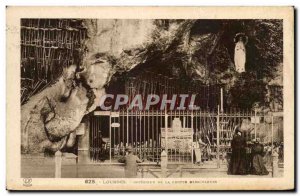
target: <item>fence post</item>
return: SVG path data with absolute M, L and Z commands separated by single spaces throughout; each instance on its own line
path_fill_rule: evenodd
M 183 170 L 181 166 L 180 171 L 180 178 L 184 177 L 183 176 Z
M 220 168 L 220 154 L 219 156 L 220 152 L 220 143 L 219 145 L 220 141 L 220 135 L 219 137 L 220 131 L 220 108 L 218 104 L 218 108 L 217 121 L 217 154 L 216 152 L 217 156 L 217 168 Z
M 273 150 L 272 157 L 272 177 L 278 177 L 278 154 L 276 150 Z
M 165 150 L 167 152 L 165 152 L 167 156 L 168 150 L 168 115 L 166 109 L 165 110 Z M 168 161 L 167 159 L 166 161 Z
M 112 135 L 111 130 L 112 132 L 111 127 L 111 113 L 109 116 L 109 140 L 110 144 L 109 147 L 110 145 L 109 154 L 109 161 L 111 164 L 112 158 Z
M 193 116 L 194 118 L 193 114 L 193 110 L 192 109 L 191 118 L 191 122 L 192 136 L 191 142 L 192 146 L 191 151 L 191 155 L 192 165 L 194 162 L 194 157 L 193 154 L 194 156 L 193 152 L 194 154 L 193 140 L 194 129 L 193 125 L 194 121 L 193 123 Z
M 55 154 L 55 178 L 61 178 L 61 173 L 62 157 L 62 153 L 61 151 L 57 151 Z
M 273 145 L 274 141 L 273 143 L 274 129 L 274 118 L 272 113 L 271 120 L 271 145 L 273 150 Z
M 165 150 L 164 149 L 161 153 L 161 177 L 164 178 L 167 176 L 167 161 L 168 157 L 167 159 L 167 154 Z
M 254 122 L 254 134 L 255 134 L 254 138 L 256 141 L 257 135 L 257 129 L 256 124 L 257 124 L 256 120 L 257 116 L 257 110 L 255 107 L 255 115 L 254 119 L 255 117 Z

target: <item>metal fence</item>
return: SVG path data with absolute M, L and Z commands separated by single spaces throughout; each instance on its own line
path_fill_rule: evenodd
M 151 162 L 159 162 L 161 153 L 164 148 L 168 153 L 168 161 L 171 163 L 194 163 L 196 156 L 195 150 L 200 139 L 205 145 L 201 150 L 201 160 L 215 160 L 218 164 L 224 160 L 231 150 L 230 146 L 235 127 L 240 126 L 247 141 L 258 138 L 264 143 L 266 147 L 270 146 L 271 150 L 279 146 L 283 140 L 283 117 L 278 113 L 269 112 L 265 113 L 254 111 L 241 111 L 237 110 L 223 111 L 128 111 L 124 110 L 119 112 L 95 111 L 90 121 L 90 156 L 92 161 L 103 161 L 108 160 L 112 162 L 124 155 L 127 146 L 132 146 L 136 155 L 141 159 Z M 180 122 L 180 127 L 174 127 L 174 119 Z M 99 131 L 101 131 L 102 138 L 99 137 Z

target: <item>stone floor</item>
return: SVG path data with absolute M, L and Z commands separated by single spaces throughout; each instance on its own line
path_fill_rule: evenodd
M 221 162 L 220 168 L 217 168 L 216 161 L 208 161 L 203 164 L 199 165 L 181 165 L 183 168 L 181 173 L 177 165 L 169 165 L 167 175 L 171 178 L 186 178 L 184 177 L 193 178 L 214 178 L 218 177 L 231 178 L 272 178 L 271 172 L 267 176 L 245 175 L 227 175 L 227 166 L 226 162 Z M 108 163 L 100 164 L 99 163 L 95 164 L 73 164 L 69 162 L 69 163 L 62 165 L 62 178 L 124 178 L 124 166 L 121 164 L 117 164 L 113 163 L 113 165 Z M 53 178 L 55 170 L 54 162 L 54 158 L 36 157 L 23 157 L 21 164 L 21 177 L 42 178 Z M 142 166 L 139 167 L 138 177 L 151 178 L 161 177 L 161 171 L 158 165 L 145 162 Z M 279 176 L 283 176 L 283 168 L 279 168 Z M 267 169 L 271 171 L 271 167 Z

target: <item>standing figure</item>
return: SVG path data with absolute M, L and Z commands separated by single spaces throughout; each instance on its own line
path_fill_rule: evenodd
M 243 175 L 247 174 L 246 169 L 246 153 L 245 149 L 246 145 L 246 141 L 245 138 L 242 137 L 242 134 L 239 127 L 236 127 L 235 130 L 235 135 L 234 133 L 233 139 L 231 143 L 232 154 L 231 157 L 228 172 L 228 174 L 237 175 Z
M 203 151 L 204 147 L 205 149 L 206 143 L 201 140 L 201 136 L 202 136 L 201 132 L 198 130 L 195 134 L 196 137 L 194 138 L 196 145 L 194 149 L 196 164 L 201 164 L 202 162 L 203 156 L 202 158 Z
M 234 42 L 236 43 L 235 48 L 234 59 L 235 67 L 236 71 L 240 73 L 245 72 L 246 54 L 246 50 L 245 46 L 247 43 L 247 38 L 244 34 L 240 33 L 238 33 L 235 37 Z
M 283 162 L 284 158 L 284 146 L 283 142 L 281 142 L 278 150 L 279 157 L 278 157 L 280 162 Z
M 105 156 L 105 147 L 104 147 L 106 143 L 107 142 L 103 141 L 103 136 L 101 130 L 98 131 L 98 136 L 95 136 L 94 139 L 94 143 L 97 144 L 97 148 L 96 148 L 98 160 L 103 161 L 101 162 L 105 161 L 106 157 Z
M 252 153 L 253 151 L 253 162 L 252 171 L 251 173 L 255 175 L 268 175 L 269 172 L 267 170 L 263 162 L 264 151 L 264 147 L 263 145 L 259 143 L 259 139 L 256 139 L 256 141 L 253 146 Z
M 133 150 L 131 146 L 128 146 L 126 150 L 128 154 L 124 157 L 118 160 L 120 161 L 118 162 L 125 163 L 125 178 L 136 178 L 137 176 L 137 168 L 138 164 L 136 163 L 140 163 L 142 162 L 137 156 L 133 154 Z
M 196 134 L 196 145 L 194 149 L 196 161 L 196 164 L 201 164 L 202 162 L 202 153 L 204 152 L 202 152 L 205 146 L 206 146 L 206 142 L 205 144 L 201 139 L 201 134 L 202 133 L 198 132 Z

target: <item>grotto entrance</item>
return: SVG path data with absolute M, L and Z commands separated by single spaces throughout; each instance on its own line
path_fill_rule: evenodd
M 148 110 L 140 110 L 138 109 L 128 110 L 128 105 L 124 105 L 116 111 L 112 110 L 107 111 L 103 111 L 99 108 L 92 113 L 90 119 L 90 159 L 94 162 L 107 163 L 112 164 L 117 163 L 119 158 L 125 155 L 127 146 L 132 146 L 135 154 L 146 162 L 153 164 L 160 162 L 160 155 L 163 150 L 167 150 L 168 162 L 178 164 L 195 164 L 199 160 L 213 168 L 217 168 L 228 163 L 225 159 L 231 152 L 230 144 L 236 125 L 240 125 L 246 129 L 247 138 L 250 142 L 253 138 L 260 137 L 265 138 L 259 130 L 269 126 L 273 133 L 273 123 L 269 124 L 262 119 L 271 118 L 271 114 L 257 113 L 253 111 L 244 111 L 237 109 L 224 107 L 224 111 L 218 111 L 215 107 L 220 104 L 220 87 L 212 85 L 206 85 L 200 84 L 194 81 L 181 81 L 159 75 L 143 75 L 127 78 L 123 78 L 115 80 L 107 87 L 106 92 L 116 96 L 119 93 L 128 95 L 129 101 L 138 94 L 145 98 L 150 94 L 164 94 L 171 95 L 184 93 L 185 94 L 197 94 L 195 105 L 200 106 L 200 110 L 171 110 L 168 108 L 162 111 L 157 107 L 153 107 Z M 206 145 L 200 149 L 199 144 L 199 139 Z M 259 122 L 252 122 L 248 119 L 260 119 Z M 179 122 L 178 126 L 174 128 L 174 121 Z M 99 129 L 102 134 L 102 139 L 99 139 Z M 265 141 L 272 143 L 273 138 Z M 201 154 L 199 159 L 199 151 Z
M 193 163 L 195 158 L 192 147 L 195 133 L 200 131 L 205 135 L 203 141 L 212 143 L 213 132 L 215 132 L 212 125 L 208 126 L 209 123 L 215 124 L 216 120 L 215 116 L 201 115 L 201 111 L 194 111 L 189 109 L 183 110 L 171 110 L 168 106 L 166 110 L 160 110 L 160 103 L 150 107 L 149 110 L 134 108 L 129 111 L 127 105 L 123 105 L 116 112 L 115 110 L 103 111 L 100 107 L 95 110 L 90 117 L 90 144 L 89 149 L 90 159 L 94 162 L 116 163 L 119 158 L 125 155 L 127 146 L 132 146 L 135 154 L 144 160 L 153 163 L 159 162 L 162 150 L 166 148 L 165 144 L 167 143 L 169 157 L 168 162 L 185 163 Z M 205 85 L 197 81 L 186 81 L 172 78 L 148 72 L 144 72 L 134 76 L 113 78 L 111 82 L 106 89 L 106 93 L 114 95 L 123 94 L 128 95 L 129 103 L 137 95 L 141 95 L 142 99 L 146 100 L 148 95 L 154 94 L 158 95 L 167 94 L 169 99 L 174 95 L 187 94 L 189 95 L 196 94 L 195 105 L 200 106 L 202 112 L 207 111 L 217 105 L 219 94 L 219 87 L 214 85 Z M 177 128 L 178 132 L 173 132 L 173 121 L 177 119 L 181 123 Z M 166 137 L 166 130 L 171 133 Z M 204 159 L 208 159 L 206 155 L 202 155 Z M 187 99 L 185 103 L 191 103 Z M 101 140 L 99 130 L 102 135 Z M 216 147 L 214 147 L 213 151 L 216 151 Z

